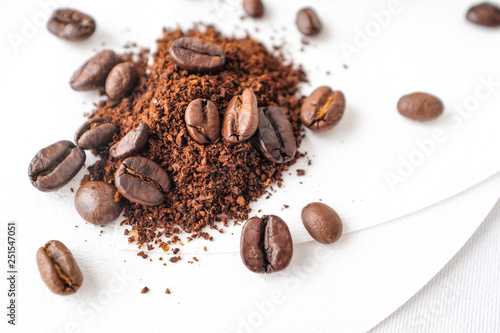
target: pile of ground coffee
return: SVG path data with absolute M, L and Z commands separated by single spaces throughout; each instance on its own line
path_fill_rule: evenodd
M 180 30 L 164 30 L 162 38 L 158 40 L 153 63 L 146 70 L 142 56 L 139 67 L 139 84 L 132 93 L 117 104 L 101 102 L 89 118 L 100 117 L 108 119 L 121 129 L 110 146 L 143 121 L 148 125 L 151 133 L 147 143 L 140 155 L 152 160 L 166 170 L 174 183 L 163 204 L 151 207 L 125 201 L 125 224 L 131 226 L 130 241 L 137 241 L 139 245 L 146 244 L 150 250 L 154 243 L 164 249 L 179 238 L 174 234 L 184 232 L 190 234 L 189 240 L 200 237 L 210 239 L 204 228 L 220 229 L 219 221 L 226 227 L 229 220 L 242 221 L 247 219 L 250 211 L 249 203 L 261 197 L 269 186 L 274 183 L 281 187 L 282 174 L 301 154 L 287 164 L 274 164 L 263 157 L 250 141 L 230 144 L 220 139 L 213 144 L 201 145 L 191 138 L 187 131 L 184 116 L 189 103 L 198 98 L 209 99 L 217 105 L 221 118 L 232 97 L 241 94 L 245 88 L 251 89 L 257 97 L 259 106 L 279 105 L 287 113 L 299 147 L 301 139 L 300 109 L 303 98 L 299 92 L 299 83 L 307 81 L 303 70 L 286 64 L 283 58 L 274 52 L 270 52 L 261 44 L 250 37 L 241 39 L 225 37 L 212 26 L 195 28 L 185 33 Z M 183 35 L 205 39 L 223 47 L 226 53 L 226 64 L 220 72 L 209 74 L 193 74 L 178 67 L 173 61 L 169 53 L 170 44 Z M 122 161 L 111 158 L 107 149 L 97 152 L 102 159 L 89 168 L 92 180 L 101 180 L 114 184 L 114 174 Z M 159 240 L 163 235 L 172 240 L 166 243 Z

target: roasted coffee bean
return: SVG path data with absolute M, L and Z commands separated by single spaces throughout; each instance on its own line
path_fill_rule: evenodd
M 77 70 L 74 73 L 70 81 L 71 88 L 78 91 L 85 91 L 92 90 L 97 88 L 104 87 L 107 77 L 112 68 L 120 61 L 119 57 L 111 50 L 105 50 L 101 51 L 91 58 Z
M 296 142 L 291 125 L 283 109 L 277 106 L 272 106 L 268 107 L 263 107 L 259 108 L 259 124 L 256 136 L 258 147 L 262 154 L 270 161 L 276 163 L 286 163 L 294 158 L 296 151 Z
M 476 24 L 485 26 L 490 27 L 500 27 L 500 8 L 493 4 L 485 2 L 470 8 L 466 15 L 467 20 Z
M 102 118 L 92 118 L 86 122 L 76 131 L 75 136 L 75 141 L 77 145 L 81 148 L 86 149 L 97 149 L 106 146 L 112 139 L 114 134 L 118 131 L 118 127 L 111 123 L 107 120 Z
M 339 91 L 333 91 L 328 87 L 324 86 L 317 89 L 308 97 L 304 101 L 301 111 L 301 121 L 305 126 L 314 131 L 321 132 L 332 128 L 339 123 L 344 113 L 345 107 L 345 99 L 343 93 Z
M 161 204 L 164 200 L 166 194 L 170 191 L 171 183 L 169 176 L 161 167 L 154 162 L 146 158 L 137 156 L 127 158 L 120 166 L 115 175 L 115 184 L 121 194 L 130 201 L 148 206 L 153 206 Z
M 122 159 L 136 154 L 141 151 L 147 142 L 149 135 L 149 126 L 145 123 L 141 123 L 138 127 L 132 130 L 128 133 L 118 142 L 111 147 L 109 152 L 112 157 L 118 159 Z
M 298 12 L 296 20 L 296 24 L 298 28 L 301 33 L 307 36 L 314 36 L 319 34 L 321 30 L 321 24 L 318 17 L 315 12 L 312 8 L 305 8 Z
M 256 273 L 271 273 L 280 271 L 286 268 L 290 263 L 293 253 L 293 244 L 290 232 L 286 223 L 280 217 L 273 215 L 266 215 L 261 218 L 257 217 L 253 217 L 248 220 L 244 226 L 241 234 L 240 251 L 241 257 L 243 262 L 248 269 Z
M 134 65 L 130 62 L 124 62 L 116 65 L 110 72 L 106 80 L 105 85 L 105 89 L 106 93 L 110 99 L 116 101 L 120 100 L 129 94 L 135 86 L 137 82 L 138 78 L 138 73 Z
M 258 118 L 258 113 L 257 100 L 255 94 L 250 89 L 245 89 L 242 95 L 239 95 L 232 98 L 225 112 L 222 127 L 222 136 L 224 140 L 230 143 L 235 143 L 245 141 L 251 137 L 257 130 L 259 121 Z
M 70 251 L 62 242 L 55 240 L 51 240 L 38 250 L 36 256 L 37 264 L 41 278 L 50 290 L 54 293 L 60 295 L 70 295 L 76 293 L 83 283 L 83 275 L 75 259 Z
M 343 229 L 343 225 L 341 220 L 337 213 L 332 208 L 325 204 L 320 202 L 315 202 L 309 204 L 302 209 L 301 217 L 304 225 L 309 234 L 317 241 L 324 244 L 330 244 L 336 242 L 341 237 Z
M 61 9 L 55 11 L 48 23 L 47 27 L 50 32 L 60 38 L 72 41 L 78 41 L 86 39 L 93 35 L 96 29 L 96 24 L 93 18 L 76 10 L 68 9 Z
M 178 66 L 189 71 L 200 73 L 212 72 L 220 69 L 224 66 L 226 57 L 224 49 L 220 46 L 203 39 L 188 37 L 181 37 L 173 42 L 170 48 L 170 54 Z
M 78 190 L 74 199 L 76 210 L 83 219 L 95 225 L 104 226 L 116 220 L 120 215 L 123 209 L 120 203 L 120 197 L 117 190 L 113 185 L 100 181 L 90 181 L 81 186 Z
M 260 18 L 263 16 L 264 12 L 264 8 L 262 3 L 261 0 L 244 0 L 243 3 L 243 7 L 246 13 L 251 17 L 256 18 Z
M 219 113 L 216 105 L 212 101 L 204 99 L 196 99 L 189 104 L 186 110 L 185 118 L 187 129 L 192 138 L 200 144 L 206 144 L 213 143 L 220 137 L 220 124 Z
M 442 102 L 436 97 L 430 94 L 417 92 L 401 97 L 397 105 L 397 108 L 400 114 L 410 119 L 418 121 L 427 121 L 432 120 L 436 118 L 442 114 L 444 108 Z
M 73 179 L 82 167 L 86 159 L 86 155 L 84 151 L 76 146 L 70 141 L 60 141 L 39 151 L 32 160 L 29 166 L 28 172 L 32 185 L 41 191 L 46 192 L 55 191 L 61 188 Z

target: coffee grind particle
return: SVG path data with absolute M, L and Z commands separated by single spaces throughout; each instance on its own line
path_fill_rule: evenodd
M 287 65 L 280 56 L 267 50 L 263 45 L 248 36 L 242 39 L 224 36 L 212 26 L 190 29 L 186 34 L 179 30 L 164 30 L 163 35 L 158 41 L 153 63 L 145 70 L 143 53 L 139 64 L 135 63 L 139 73 L 138 85 L 131 94 L 111 108 L 104 100 L 88 118 L 106 118 L 120 129 L 109 146 L 116 144 L 122 137 L 142 123 L 146 123 L 150 130 L 149 140 L 139 155 L 154 161 L 166 171 L 172 180 L 172 188 L 161 205 L 151 207 L 127 201 L 124 212 L 127 219 L 122 223 L 133 227 L 129 234 L 140 245 L 153 243 L 163 249 L 180 239 L 175 235 L 184 232 L 191 234 L 188 240 L 201 237 L 212 240 L 204 228 L 219 229 L 217 221 L 226 226 L 230 220 L 245 221 L 250 211 L 249 203 L 264 195 L 268 186 L 282 180 L 282 174 L 300 155 L 286 164 L 275 164 L 264 158 L 252 144 L 252 140 L 230 144 L 221 139 L 212 144 L 200 145 L 188 134 L 185 121 L 185 110 L 190 102 L 199 98 L 210 100 L 217 105 L 221 120 L 231 99 L 248 88 L 256 94 L 259 107 L 278 105 L 286 112 L 299 147 L 302 138 L 300 127 L 300 109 L 303 99 L 299 92 L 299 83 L 307 81 L 303 69 Z M 226 63 L 219 72 L 207 74 L 191 73 L 181 68 L 172 60 L 169 50 L 172 43 L 180 37 L 192 37 L 204 39 L 221 46 L 226 54 Z M 114 175 L 122 161 L 110 157 L 108 150 L 99 150 L 101 160 L 89 168 L 92 180 L 101 180 L 114 184 Z M 171 239 L 166 243 L 158 240 L 164 236 Z
M 175 257 L 173 257 L 168 260 L 173 263 L 174 263 L 180 260 L 182 258 L 179 256 Z
M 137 256 L 141 256 L 144 260 L 145 259 L 149 256 L 143 252 L 145 251 L 140 251 L 142 252 L 137 253 Z
M 146 286 L 141 290 L 141 294 L 147 294 L 145 293 L 149 292 L 150 289 Z

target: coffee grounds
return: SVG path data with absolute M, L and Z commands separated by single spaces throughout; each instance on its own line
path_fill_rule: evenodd
M 299 92 L 299 84 L 307 79 L 301 67 L 295 68 L 284 60 L 276 51 L 270 52 L 260 43 L 248 36 L 242 39 L 224 36 L 213 27 L 198 26 L 184 33 L 180 30 L 164 30 L 162 38 L 158 40 L 153 64 L 146 68 L 145 61 L 147 53 L 143 51 L 137 63 L 140 76 L 139 83 L 132 94 L 113 107 L 103 101 L 88 118 L 101 117 L 108 119 L 121 129 L 110 146 L 142 122 L 147 123 L 151 131 L 148 142 L 140 155 L 155 161 L 170 175 L 174 185 L 163 204 L 151 208 L 126 201 L 124 224 L 133 228 L 127 233 L 130 241 L 137 241 L 139 245 L 154 243 L 167 252 L 170 244 L 179 241 L 177 234 L 184 232 L 189 234 L 188 241 L 199 237 L 212 240 L 204 228 L 220 229 L 219 222 L 226 227 L 231 219 L 236 222 L 247 220 L 250 210 L 249 203 L 267 193 L 266 189 L 275 182 L 281 188 L 282 174 L 300 155 L 287 164 L 275 164 L 262 157 L 249 141 L 230 145 L 221 139 L 211 145 L 200 145 L 188 135 L 184 119 L 185 109 L 192 100 L 199 98 L 209 99 L 217 105 L 222 120 L 224 111 L 233 96 L 241 94 L 246 87 L 253 90 L 257 97 L 259 106 L 279 105 L 288 114 L 299 147 L 302 138 L 299 114 L 303 97 Z M 208 75 L 192 74 L 180 68 L 172 60 L 168 50 L 172 42 L 183 36 L 202 38 L 223 46 L 227 59 L 222 71 Z M 114 184 L 114 175 L 121 162 L 110 157 L 106 150 L 97 152 L 102 159 L 89 168 L 92 180 L 102 180 Z M 171 239 L 165 243 L 159 239 L 164 236 Z

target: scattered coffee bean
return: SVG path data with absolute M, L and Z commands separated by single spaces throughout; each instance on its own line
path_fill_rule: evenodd
M 169 176 L 161 167 L 154 162 L 144 157 L 137 156 L 127 158 L 120 166 L 115 175 L 115 182 L 116 186 L 122 195 L 130 201 L 148 206 L 153 206 L 161 204 L 164 200 L 166 194 L 170 191 L 171 183 Z
M 54 293 L 60 295 L 70 295 L 76 293 L 83 283 L 83 275 L 74 257 L 67 247 L 62 242 L 55 240 L 54 240 L 48 242 L 37 251 L 36 258 L 38 268 L 42 279 L 49 289 Z
M 72 41 L 78 41 L 86 39 L 93 35 L 96 29 L 96 24 L 93 18 L 76 10 L 68 9 L 61 9 L 55 11 L 52 16 L 47 25 L 48 30 L 53 34 L 60 38 Z
M 226 57 L 224 49 L 220 46 L 203 39 L 188 37 L 182 37 L 173 42 L 170 48 L 170 54 L 179 67 L 194 72 L 203 73 L 215 71 L 220 69 L 224 66 Z
M 117 189 L 113 185 L 100 181 L 91 181 L 80 187 L 77 192 L 74 199 L 76 210 L 83 219 L 95 225 L 104 226 L 114 221 L 119 217 L 122 210 Z
M 259 124 L 256 137 L 259 149 L 266 158 L 272 162 L 277 163 L 287 163 L 295 156 L 296 150 L 296 142 L 291 125 L 283 109 L 277 106 L 272 106 L 268 107 L 263 107 L 259 108 Z
M 246 13 L 251 17 L 256 18 L 260 18 L 263 16 L 264 12 L 264 8 L 262 3 L 261 0 L 244 0 L 243 3 L 243 7 Z
M 111 123 L 107 120 L 102 118 L 92 118 L 86 122 L 76 131 L 75 136 L 75 141 L 78 146 L 83 149 L 97 149 L 105 146 L 112 140 L 114 135 L 118 130 L 117 126 Z
M 343 225 L 341 220 L 337 213 L 332 208 L 325 204 L 320 202 L 315 202 L 309 204 L 302 209 L 301 217 L 304 225 L 309 234 L 317 241 L 323 244 L 330 244 L 336 242 L 341 237 L 343 229 Z
M 432 95 L 425 93 L 421 93 L 417 92 L 401 97 L 397 105 L 397 108 L 400 114 L 410 119 L 418 121 L 427 121 L 432 120 L 436 118 L 442 114 L 444 107 L 441 101 L 436 97 Z
M 92 90 L 97 88 L 104 87 L 107 77 L 112 68 L 120 61 L 119 57 L 111 50 L 105 50 L 101 51 L 91 58 L 77 70 L 74 73 L 70 81 L 71 88 L 78 91 L 85 91 Z
M 471 7 L 468 11 L 466 15 L 467 20 L 476 24 L 489 27 L 500 27 L 500 8 L 493 4 L 485 2 L 475 6 Z
M 232 98 L 225 112 L 222 127 L 222 136 L 224 140 L 230 143 L 235 143 L 245 141 L 251 137 L 257 130 L 259 122 L 257 100 L 255 94 L 250 89 L 245 89 L 242 95 L 239 95 Z
M 134 65 L 130 62 L 127 62 L 118 64 L 110 71 L 105 83 L 105 89 L 106 93 L 111 100 L 118 101 L 120 100 L 129 94 L 135 86 L 138 79 L 138 73 Z
M 321 30 L 321 24 L 318 17 L 315 12 L 312 8 L 305 8 L 298 12 L 296 20 L 296 24 L 298 28 L 301 33 L 307 36 L 314 36 L 319 34 Z
M 70 141 L 60 141 L 39 151 L 32 160 L 29 166 L 28 172 L 32 185 L 41 191 L 46 192 L 55 191 L 61 188 L 72 180 L 82 167 L 86 159 L 86 155 L 84 151 L 76 146 Z
M 266 215 L 261 218 L 257 217 L 250 218 L 243 227 L 240 246 L 240 252 L 243 262 L 248 269 L 256 273 L 271 273 L 280 271 L 286 268 L 290 263 L 293 253 L 293 244 L 290 232 L 286 223 L 280 217 L 273 215 Z
M 109 151 L 110 155 L 114 158 L 118 159 L 122 159 L 136 154 L 141 151 L 147 142 L 149 135 L 149 126 L 145 123 L 141 123 L 138 127 L 132 130 L 128 133 L 118 142 L 112 146 Z
M 339 91 L 333 91 L 328 87 L 324 86 L 317 89 L 308 97 L 304 101 L 301 111 L 301 121 L 305 126 L 314 131 L 321 132 L 332 128 L 338 124 L 344 114 L 345 106 L 345 99 L 343 93 Z
M 212 101 L 204 99 L 196 99 L 189 104 L 186 110 L 185 118 L 187 129 L 192 138 L 200 144 L 206 144 L 213 143 L 220 137 L 220 124 L 219 113 L 216 105 Z

